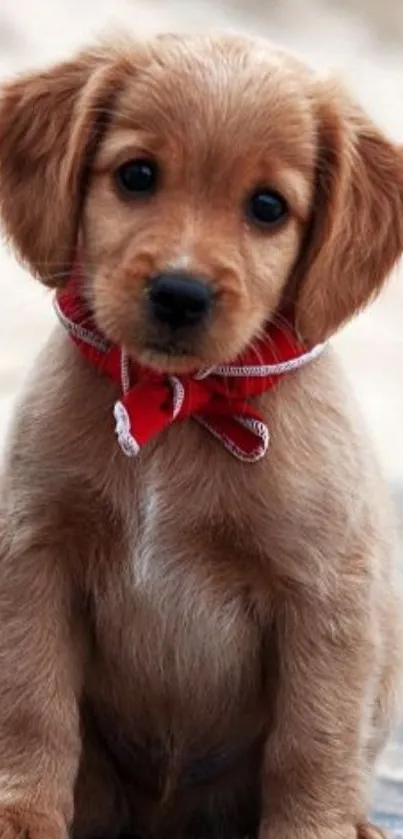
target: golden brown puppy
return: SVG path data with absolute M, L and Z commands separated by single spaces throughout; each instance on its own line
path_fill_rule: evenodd
M 14 421 L 3 477 L 0 537 L 0 839 L 62 839 L 72 824 L 77 837 L 114 837 L 122 833 L 161 838 L 355 839 L 378 834 L 367 822 L 370 775 L 395 715 L 400 663 L 399 610 L 394 577 L 394 530 L 384 486 L 339 368 L 330 348 L 250 403 L 272 434 L 267 453 L 254 463 L 240 461 L 192 417 L 172 423 L 143 448 L 137 458 L 126 458 L 114 436 L 112 408 L 122 391 L 99 364 L 85 358 L 60 325 L 36 364 Z M 15 247 L 37 277 L 52 288 L 70 288 L 73 260 L 82 307 L 80 327 L 123 350 L 123 384 L 132 364 L 140 363 L 145 377 L 177 385 L 180 377 L 230 362 L 274 327 L 292 330 L 308 351 L 329 337 L 377 293 L 403 249 L 403 152 L 386 139 L 335 83 L 319 78 L 291 57 L 244 38 L 166 37 L 149 42 L 102 47 L 55 67 L 11 82 L 3 91 L 0 106 L 0 202 L 5 227 Z M 151 408 L 145 397 L 137 417 Z

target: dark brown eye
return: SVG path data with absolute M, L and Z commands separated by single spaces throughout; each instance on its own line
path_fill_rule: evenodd
M 115 173 L 115 180 L 121 191 L 128 195 L 143 195 L 155 191 L 158 173 L 156 164 L 152 161 L 145 159 L 135 159 L 124 163 L 118 167 Z
M 287 216 L 289 211 L 287 203 L 283 197 L 277 192 L 271 189 L 258 189 L 250 197 L 247 203 L 246 211 L 249 218 L 254 222 L 261 226 L 272 227 L 283 221 Z

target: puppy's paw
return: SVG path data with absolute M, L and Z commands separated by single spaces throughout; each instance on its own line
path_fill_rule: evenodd
M 387 834 L 379 828 L 379 827 L 368 822 L 366 822 L 359 825 L 357 829 L 357 839 L 387 839 Z
M 53 816 L 38 812 L 30 808 L 22 806 L 8 807 L 0 807 L 0 839 L 66 839 L 67 835 L 67 831 L 62 821 L 56 814 Z
M 294 826 L 287 824 L 281 824 L 280 829 L 278 824 L 275 829 L 271 827 L 261 829 L 259 839 L 381 839 L 382 833 L 367 834 L 363 833 L 361 834 L 353 824 L 347 824 L 325 827 L 322 825 L 306 827 Z M 365 829 L 368 826 L 364 825 Z
M 289 827 L 285 827 L 283 831 L 273 833 L 269 830 L 261 831 L 259 839 L 388 839 L 387 834 L 382 831 L 379 827 L 368 822 L 363 822 L 356 826 L 350 825 L 326 829 L 321 828 L 316 831 L 310 830 L 293 829 Z

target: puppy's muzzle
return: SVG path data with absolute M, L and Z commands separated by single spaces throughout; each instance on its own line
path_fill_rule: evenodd
M 157 275 L 151 282 L 148 293 L 150 310 L 153 319 L 174 331 L 199 325 L 207 318 L 211 308 L 212 294 L 207 284 L 200 279 L 190 274 L 174 272 L 168 272 Z

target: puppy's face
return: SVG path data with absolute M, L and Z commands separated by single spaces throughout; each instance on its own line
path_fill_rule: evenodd
M 115 44 L 84 53 L 47 71 L 18 79 L 5 87 L 0 100 L 0 210 L 8 235 L 36 275 L 52 288 L 66 283 L 79 254 L 85 291 L 101 330 L 141 362 L 169 372 L 184 372 L 232 359 L 273 319 L 288 318 L 307 346 L 325 340 L 376 294 L 403 248 L 403 150 L 387 140 L 335 81 L 321 79 L 294 59 L 248 39 L 164 36 L 147 43 Z
M 146 66 L 129 80 L 115 102 L 112 119 L 94 160 L 82 223 L 82 252 L 87 266 L 87 289 L 100 329 L 143 363 L 172 371 L 185 371 L 232 359 L 259 333 L 278 309 L 310 215 L 315 167 L 315 129 L 306 94 L 306 76 L 278 55 L 264 54 L 252 44 L 232 42 L 219 44 L 189 43 L 162 39 Z

